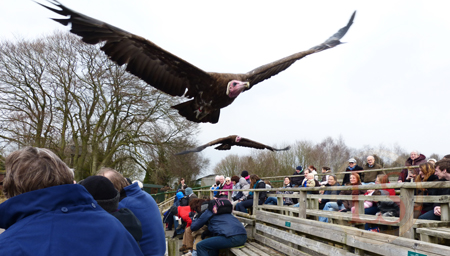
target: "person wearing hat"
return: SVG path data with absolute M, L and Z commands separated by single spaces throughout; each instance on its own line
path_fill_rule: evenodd
M 294 171 L 293 175 L 299 175 L 296 177 L 291 177 L 291 182 L 292 186 L 297 187 L 301 186 L 302 182 L 303 184 L 304 176 L 302 175 L 303 171 L 302 166 L 297 166 L 295 172 Z M 301 175 L 303 176 L 300 176 Z
M 249 185 L 251 183 L 250 179 L 250 175 L 249 175 L 248 171 L 245 170 L 241 172 L 241 177 L 245 178 Z
M 141 223 L 133 213 L 132 211 L 126 208 L 118 209 L 120 195 L 110 180 L 102 176 L 91 176 L 78 183 L 86 188 L 86 189 L 103 209 L 115 217 L 119 220 L 138 243 L 142 237 L 142 230 Z
M 345 171 L 345 172 L 349 172 L 360 171 L 364 169 L 356 164 L 357 162 L 355 158 L 350 158 L 348 161 L 348 166 Z M 350 174 L 348 173 L 349 174 L 345 174 L 342 184 L 344 185 L 348 183 L 350 183 Z

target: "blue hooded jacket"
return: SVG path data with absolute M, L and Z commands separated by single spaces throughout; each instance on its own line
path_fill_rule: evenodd
M 210 210 L 205 210 L 199 218 L 194 220 L 191 225 L 191 230 L 196 231 L 205 225 L 208 225 L 208 230 L 215 236 L 223 236 L 227 237 L 244 234 L 247 235 L 247 233 L 244 227 L 240 221 L 235 217 L 231 214 L 222 214 L 214 215 Z
M 136 242 L 129 232 L 124 228 L 121 222 L 101 208 L 83 186 L 75 184 L 50 187 L 29 192 L 12 197 L 0 205 L 0 228 L 6 229 L 0 236 L 0 255 L 7 255 L 75 255 L 119 256 L 126 255 L 143 255 Z
M 166 246 L 165 237 L 165 233 L 159 209 L 153 197 L 144 191 L 141 190 L 137 183 L 134 183 L 124 188 L 126 195 L 119 203 L 119 208 L 129 208 L 141 222 L 143 235 L 139 243 L 142 251 L 144 255 L 161 256 L 165 254 Z

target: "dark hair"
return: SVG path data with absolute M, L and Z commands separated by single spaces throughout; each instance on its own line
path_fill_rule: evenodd
M 235 175 L 231 177 L 231 181 L 236 181 L 234 182 L 239 183 L 239 179 L 241 179 L 237 176 Z
M 446 170 L 449 174 L 450 172 L 450 159 L 446 158 L 445 158 L 443 159 L 442 159 L 435 163 L 435 165 L 437 168 L 438 166 L 441 171 Z
M 331 170 L 331 168 L 329 167 L 323 167 L 321 168 L 327 171 Z

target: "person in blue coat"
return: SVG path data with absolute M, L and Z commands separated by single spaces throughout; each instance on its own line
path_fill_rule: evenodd
M 191 231 L 196 231 L 205 225 L 208 225 L 209 233 L 213 235 L 212 237 L 200 241 L 196 246 L 198 256 L 215 256 L 219 255 L 219 249 L 235 247 L 244 245 L 247 239 L 247 233 L 242 223 L 230 213 L 214 215 L 208 208 L 201 215 L 198 219 L 193 220 L 191 227 Z
M 92 196 L 83 186 L 73 183 L 73 174 L 65 164 L 51 150 L 32 147 L 28 147 L 12 153 L 5 160 L 6 174 L 4 180 L 3 189 L 8 200 L 0 205 L 0 228 L 6 229 L 0 236 L 0 255 L 75 255 L 97 255 L 102 256 L 143 255 L 136 241 L 124 227 L 120 221 L 100 207 Z
M 161 256 L 165 254 L 166 247 L 165 234 L 160 212 L 156 202 L 149 194 L 141 190 L 137 182 L 130 185 L 129 184 L 121 182 L 125 180 L 122 174 L 111 168 L 102 168 L 98 174 L 111 180 L 117 190 L 121 192 L 121 199 L 119 203 L 119 208 L 127 208 L 131 210 L 141 223 L 143 235 L 139 243 L 142 251 L 145 256 Z

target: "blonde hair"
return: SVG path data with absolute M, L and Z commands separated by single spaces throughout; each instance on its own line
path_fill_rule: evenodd
M 73 174 L 68 167 L 58 156 L 48 149 L 32 147 L 27 147 L 10 154 L 5 161 L 5 166 L 6 172 L 3 183 L 3 190 L 5 195 L 9 198 L 28 192 L 54 186 L 68 184 L 73 184 Z
M 110 168 L 105 167 L 101 168 L 97 174 L 99 176 L 104 176 L 108 178 L 113 184 L 116 190 L 117 190 L 120 192 L 121 190 L 129 185 L 127 181 L 123 176 L 122 174 L 111 168 Z M 107 175 L 107 174 L 111 174 L 112 175 Z

